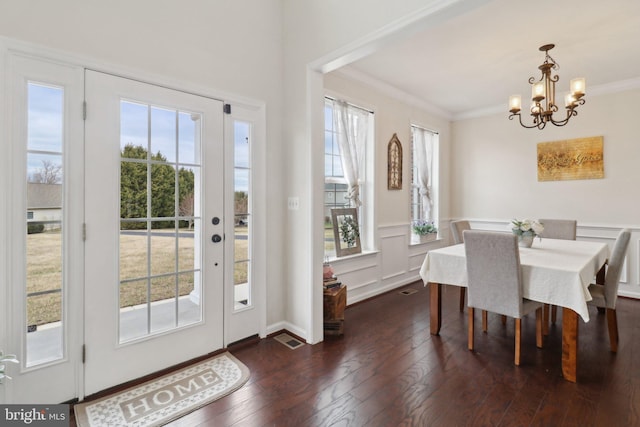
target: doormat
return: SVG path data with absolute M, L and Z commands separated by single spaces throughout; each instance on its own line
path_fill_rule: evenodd
M 74 405 L 76 422 L 79 427 L 100 427 L 104 426 L 133 427 L 143 427 L 160 426 L 167 423 L 231 393 L 245 384 L 249 377 L 249 369 L 229 353 L 223 353 L 192 366 L 187 367 L 142 384 L 97 400 Z

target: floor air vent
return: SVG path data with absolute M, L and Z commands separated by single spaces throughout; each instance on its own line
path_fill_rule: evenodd
M 275 340 L 290 348 L 291 349 L 296 349 L 301 347 L 304 343 L 289 335 L 285 333 L 284 333 L 274 337 Z
M 406 289 L 399 292 L 399 294 L 405 295 L 409 295 L 413 294 L 417 292 L 417 290 L 413 289 L 409 288 L 411 289 Z

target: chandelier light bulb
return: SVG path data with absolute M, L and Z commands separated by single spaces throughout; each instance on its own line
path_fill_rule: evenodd
M 539 104 L 535 102 L 532 102 L 530 110 L 532 115 L 535 116 L 540 114 L 541 110 L 541 108 Z
M 576 97 L 571 93 L 570 93 L 565 96 L 565 107 L 567 108 L 571 108 L 573 107 L 575 102 L 576 102 Z
M 545 89 L 544 82 L 538 82 L 532 85 L 532 100 L 538 102 L 542 101 L 545 97 Z
M 585 79 L 583 78 L 575 78 L 570 81 L 571 94 L 572 93 L 577 98 L 585 95 Z
M 513 114 L 514 114 L 518 113 L 521 109 L 521 96 L 519 95 L 511 95 L 509 99 L 509 111 Z

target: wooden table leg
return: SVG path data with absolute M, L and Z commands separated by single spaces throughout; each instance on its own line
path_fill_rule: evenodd
M 603 285 L 605 284 L 606 270 L 606 266 L 607 264 L 605 263 L 596 274 L 596 283 L 599 284 Z
M 574 311 L 568 308 L 563 307 L 562 332 L 562 371 L 565 379 L 572 382 L 576 382 L 577 378 L 577 362 L 578 340 L 578 314 Z
M 442 314 L 441 313 L 441 292 L 442 284 L 429 282 L 430 292 L 430 333 L 433 335 L 438 335 L 441 327 Z
M 606 269 L 607 262 L 601 268 L 596 275 L 596 283 L 601 285 L 605 285 Z M 604 307 L 597 307 L 597 310 L 599 314 L 605 314 L 606 311 Z
M 550 309 L 550 305 L 548 304 L 544 304 L 543 309 L 542 331 L 542 332 L 545 337 L 549 334 L 549 325 Z

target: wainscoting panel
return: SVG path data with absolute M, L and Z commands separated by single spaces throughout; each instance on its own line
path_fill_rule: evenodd
M 386 229 L 384 234 L 380 231 L 381 266 L 382 281 L 388 281 L 403 275 L 407 273 L 408 267 L 407 257 L 401 255 L 407 254 L 407 233 L 403 231 L 403 227 L 393 233 L 394 229 Z M 396 256 L 398 254 L 401 256 Z
M 445 246 L 447 242 L 446 238 L 423 244 L 410 244 L 411 239 L 409 224 L 401 224 L 399 225 L 383 226 L 379 228 L 379 251 L 331 260 L 335 273 L 341 281 L 347 285 L 347 304 L 352 304 L 392 290 L 420 279 L 419 271 L 425 256 L 429 249 Z

